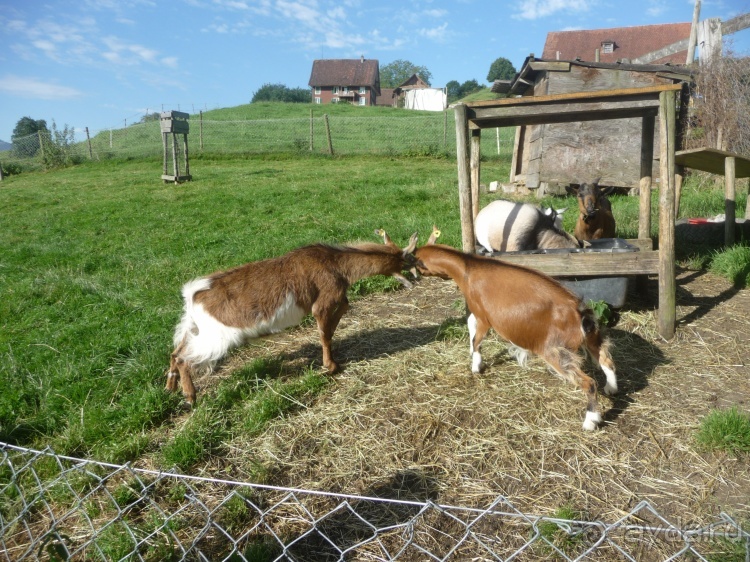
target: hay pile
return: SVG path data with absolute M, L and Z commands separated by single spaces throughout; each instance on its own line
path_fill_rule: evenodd
M 649 499 L 662 515 L 686 524 L 714 519 L 721 509 L 742 517 L 750 513 L 750 468 L 745 460 L 722 453 L 698 452 L 692 433 L 710 409 L 748 402 L 750 390 L 745 364 L 748 352 L 744 345 L 750 332 L 750 294 L 734 291 L 717 277 L 687 273 L 678 282 L 678 337 L 663 343 L 655 332 L 655 283 L 643 301 L 633 295 L 617 326 L 609 331 L 622 392 L 614 398 L 599 397 L 607 427 L 591 433 L 580 430 L 586 403 L 581 392 L 548 373 L 545 364 L 536 358 L 521 370 L 492 331 L 482 347 L 487 367 L 482 375 L 471 375 L 462 297 L 452 282 L 426 278 L 412 290 L 372 296 L 354 302 L 334 336 L 334 353 L 345 368 L 313 405 L 275 423 L 257 439 L 229 443 L 230 454 L 220 462 L 241 476 L 251 461 L 270 466 L 275 485 L 351 494 L 376 494 L 469 507 L 486 507 L 499 495 L 505 495 L 519 511 L 549 516 L 562 506 L 571 506 L 590 520 L 616 521 L 641 500 Z M 240 351 L 223 367 L 223 373 L 259 355 L 281 356 L 289 370 L 321 364 L 317 329 L 312 325 L 281 334 Z M 404 474 L 419 482 L 413 485 L 393 485 Z

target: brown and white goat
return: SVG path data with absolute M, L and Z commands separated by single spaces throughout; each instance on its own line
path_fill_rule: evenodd
M 176 391 L 179 377 L 185 399 L 192 404 L 195 400 L 195 390 L 192 380 L 192 371 L 204 367 L 212 368 L 231 349 L 247 340 L 278 332 L 299 323 L 310 311 L 316 319 L 323 352 L 323 364 L 331 374 L 339 369 L 331 354 L 331 338 L 342 316 L 348 310 L 347 289 L 359 279 L 376 275 L 394 275 L 414 265 L 413 254 L 417 240 L 416 232 L 411 238 L 408 247 L 402 250 L 385 235 L 386 244 L 365 243 L 347 246 L 311 245 L 294 250 L 283 256 L 250 263 L 188 282 L 183 287 L 184 313 L 174 333 L 174 344 L 166 386 L 167 390 Z
M 566 186 L 566 191 L 571 194 L 576 195 L 579 208 L 579 214 L 574 231 L 575 237 L 580 240 L 590 240 L 615 237 L 615 221 L 612 211 L 610 202 L 607 197 L 613 190 L 612 186 L 600 188 L 598 184 L 599 178 L 590 183 L 583 183 L 578 187 Z
M 417 269 L 422 275 L 454 280 L 465 297 L 470 314 L 468 318 L 472 372 L 479 373 L 483 367 L 480 346 L 489 329 L 493 328 L 499 336 L 511 343 L 510 352 L 523 367 L 529 351 L 541 356 L 558 375 L 581 388 L 587 398 L 587 409 L 583 429 L 594 430 L 601 421 L 596 398 L 596 381 L 582 371 L 583 357 L 577 352 L 584 346 L 596 364 L 600 365 L 606 376 L 605 394 L 617 393 L 617 382 L 614 363 L 609 352 L 609 341 L 602 337 L 592 311 L 574 294 L 552 278 L 535 270 L 511 264 L 492 258 L 463 253 L 451 247 L 434 243 L 435 230 L 428 243 L 415 251 Z
M 540 248 L 576 248 L 581 245 L 574 237 L 563 230 L 561 224 L 561 212 L 550 209 L 544 211 L 531 204 L 502 200 L 495 200 L 480 210 L 475 220 L 474 226 L 477 242 L 489 252 L 497 251 L 501 252 L 510 251 L 532 250 Z

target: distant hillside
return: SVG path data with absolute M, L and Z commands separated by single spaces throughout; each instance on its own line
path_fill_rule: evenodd
M 12 149 L 12 144 L 0 140 L 0 152 L 4 151 L 8 151 Z

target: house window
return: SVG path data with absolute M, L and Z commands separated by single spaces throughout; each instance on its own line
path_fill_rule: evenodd
M 602 42 L 602 52 L 605 53 L 613 53 L 614 49 L 614 42 L 608 41 L 604 41 L 606 42 Z
M 316 86 L 314 91 L 315 95 L 320 95 L 321 93 L 321 88 L 318 86 Z
M 364 86 L 360 86 L 359 89 L 359 94 L 366 94 L 366 87 Z
M 315 97 L 315 104 L 321 104 L 321 98 L 319 97 Z
M 332 98 L 331 103 L 337 103 L 339 102 L 339 98 Z
M 333 94 L 339 94 L 339 88 L 338 86 L 334 86 L 333 89 Z
M 359 105 L 361 106 L 365 106 L 367 101 L 365 97 L 360 97 L 359 100 Z
M 344 94 L 348 93 L 349 90 L 348 87 L 343 87 L 343 92 Z

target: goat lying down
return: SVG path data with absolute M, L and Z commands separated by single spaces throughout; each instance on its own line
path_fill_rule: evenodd
M 531 204 L 502 200 L 495 200 L 480 210 L 475 220 L 474 230 L 477 242 L 490 252 L 496 251 L 500 252 L 559 248 L 576 248 L 580 245 L 577 239 L 563 230 L 561 218 L 562 211 L 556 211 L 552 209 L 542 210 Z
M 412 236 L 406 249 L 401 249 L 382 232 L 386 244 L 365 243 L 340 247 L 317 244 L 296 249 L 283 256 L 250 263 L 188 282 L 183 288 L 184 313 L 174 333 L 174 344 L 166 386 L 169 391 L 176 391 L 179 378 L 186 401 L 194 404 L 196 395 L 191 372 L 204 367 L 211 368 L 232 349 L 247 340 L 278 332 L 298 324 L 307 313 L 312 313 L 317 323 L 323 354 L 323 364 L 331 374 L 339 369 L 331 354 L 331 339 L 340 319 L 348 309 L 347 290 L 351 284 L 363 278 L 378 275 L 394 275 L 401 278 L 401 272 L 414 265 L 413 252 L 416 246 L 417 233 Z
M 454 280 L 465 297 L 470 314 L 468 321 L 473 372 L 478 374 L 483 368 L 480 346 L 489 329 L 493 328 L 499 336 L 511 343 L 510 351 L 522 366 L 529 352 L 540 355 L 556 374 L 581 388 L 587 398 L 587 409 L 583 426 L 584 430 L 594 430 L 601 421 L 596 398 L 596 381 L 582 371 L 583 357 L 577 352 L 584 346 L 595 363 L 601 367 L 606 376 L 605 394 L 617 393 L 617 382 L 614 363 L 609 352 L 609 341 L 602 337 L 592 311 L 573 293 L 547 275 L 532 269 L 511 264 L 492 258 L 467 254 L 447 246 L 433 243 L 439 232 L 434 230 L 429 242 L 415 251 L 417 269 L 420 274 Z

